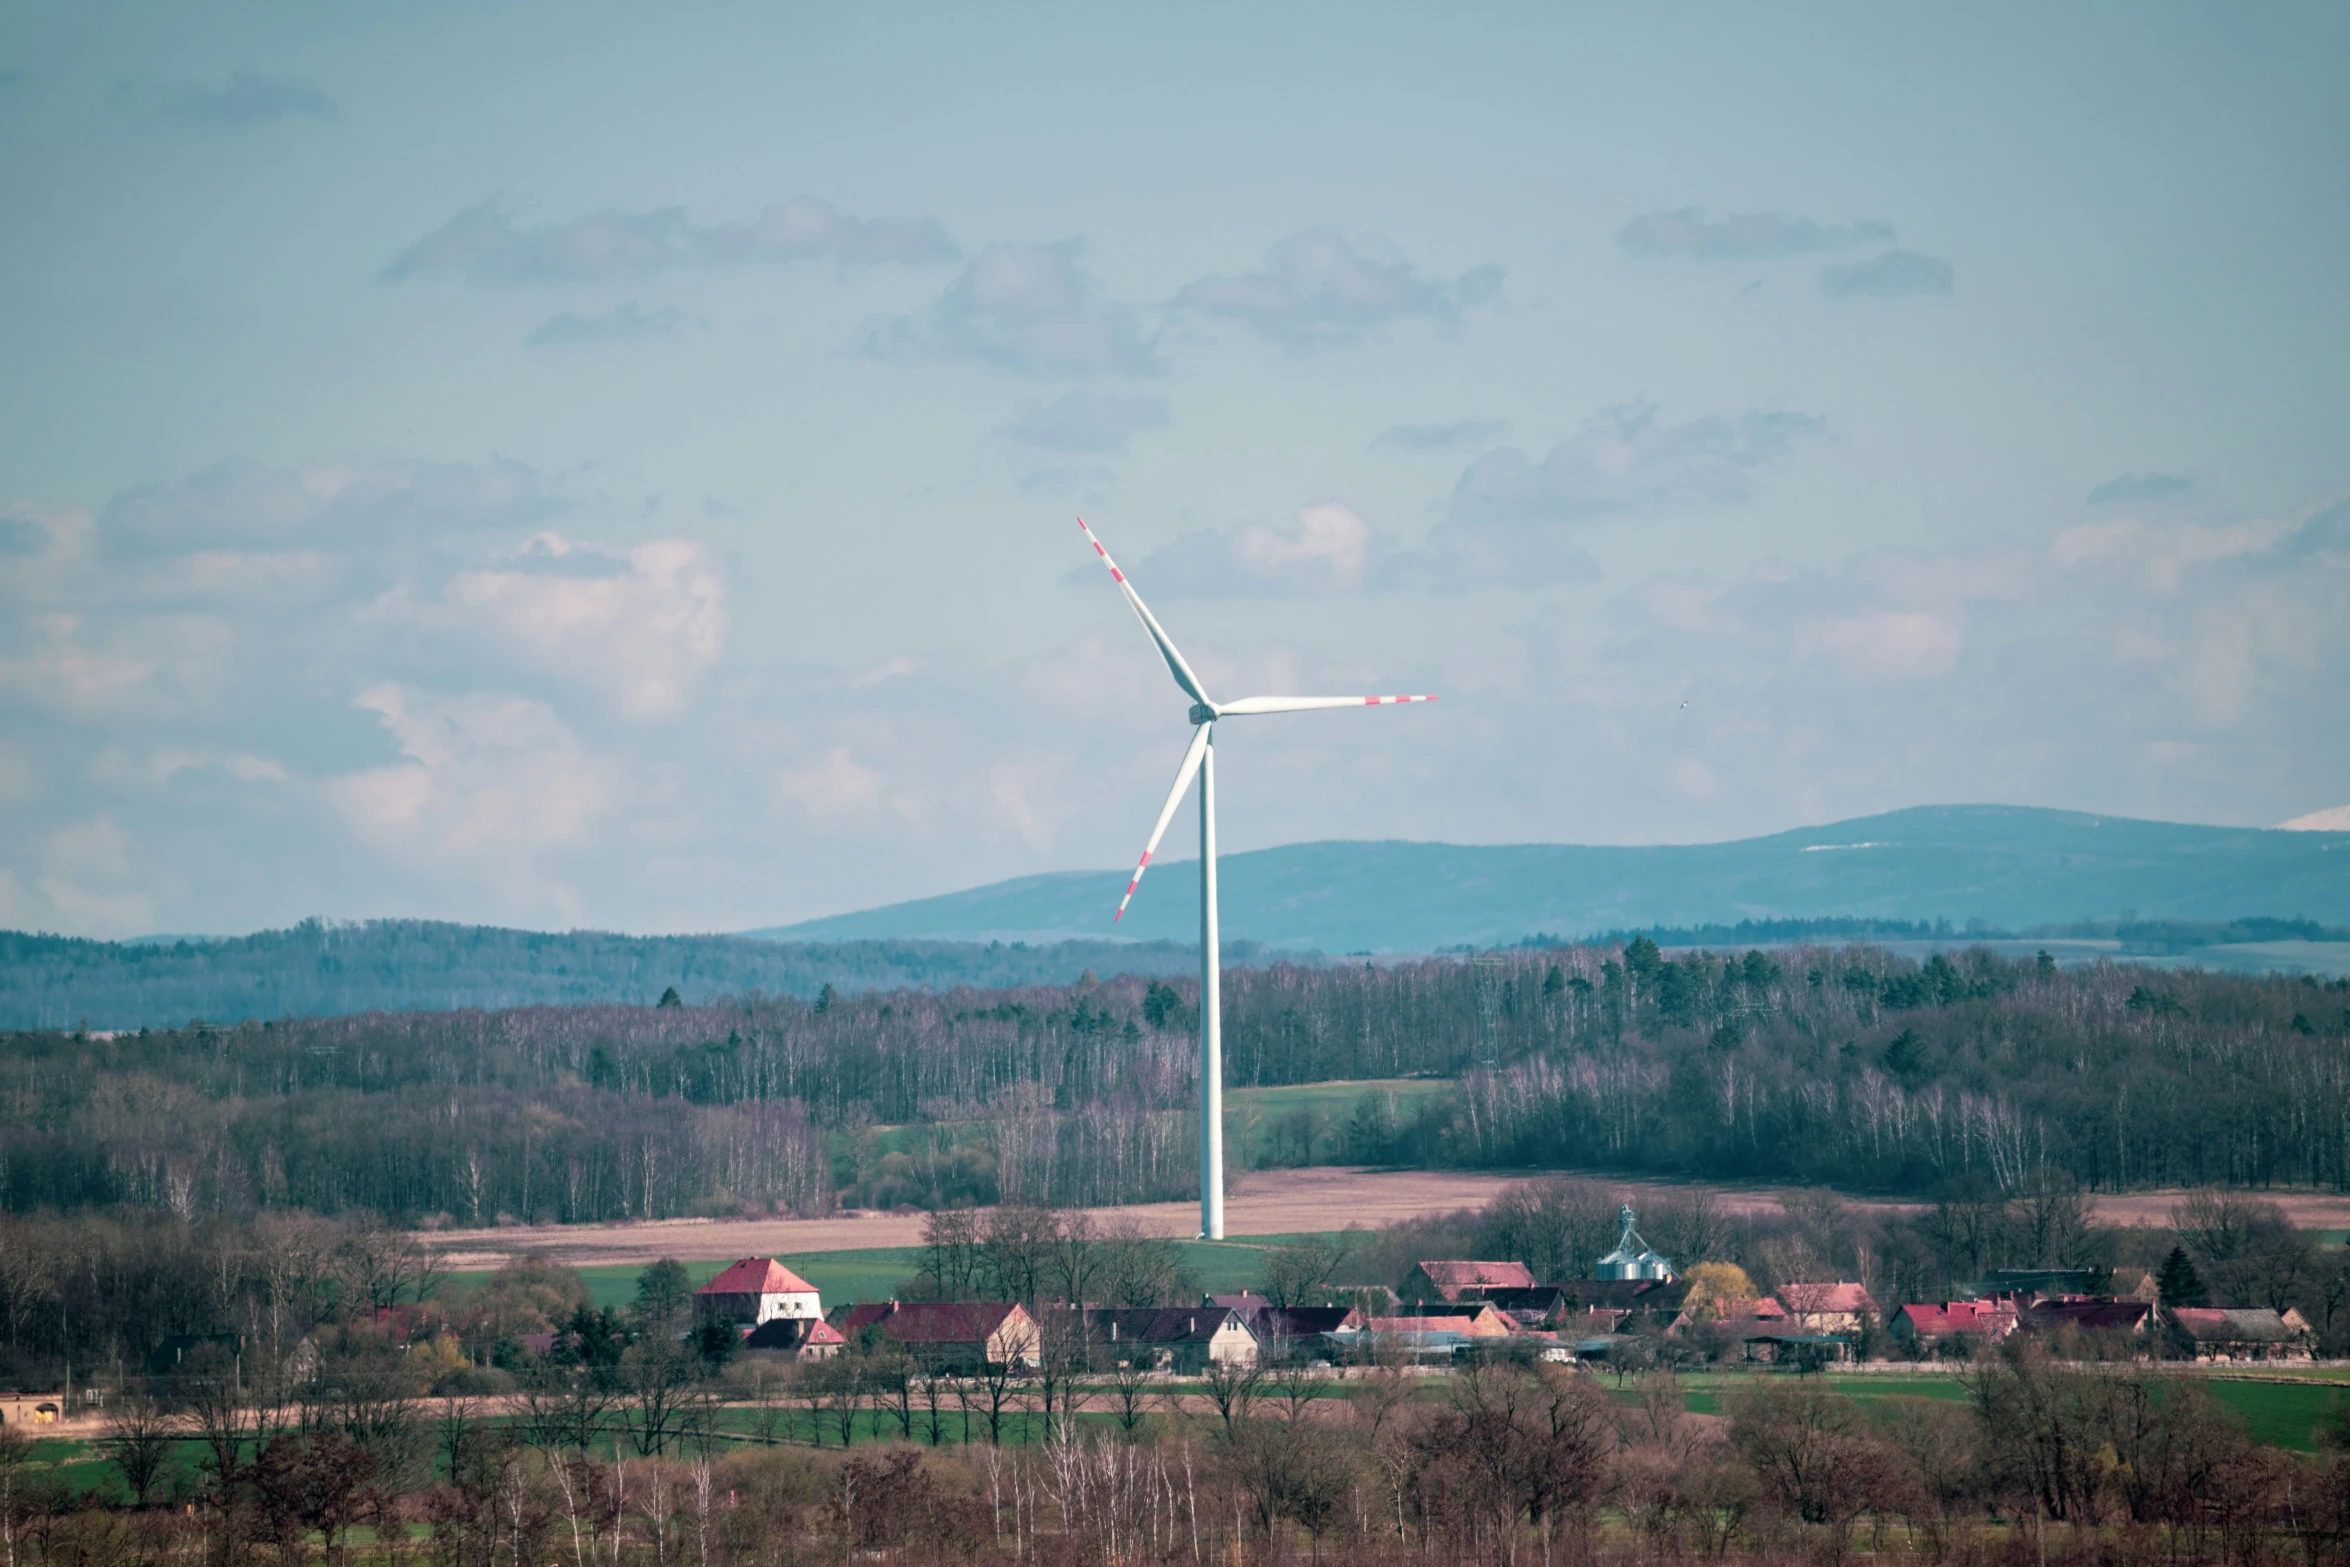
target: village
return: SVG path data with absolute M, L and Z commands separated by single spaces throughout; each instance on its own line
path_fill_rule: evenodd
M 732 1328 L 745 1352 L 794 1362 L 824 1361 L 855 1345 L 887 1346 L 935 1376 L 992 1368 L 1157 1371 L 1178 1375 L 1300 1364 L 1333 1372 L 1365 1365 L 1447 1366 L 1495 1358 L 1583 1365 L 1622 1372 L 1740 1363 L 1813 1370 L 1874 1362 L 1960 1366 L 2018 1332 L 2040 1340 L 2058 1358 L 2097 1361 L 2172 1360 L 2210 1364 L 2312 1361 L 2315 1335 L 2299 1310 L 2164 1302 L 2161 1277 L 2135 1269 L 1990 1270 L 1969 1298 L 1881 1306 L 1861 1283 L 1839 1280 L 1793 1282 L 1759 1293 L 1734 1263 L 1699 1264 L 1685 1276 L 1639 1236 L 1634 1209 L 1624 1206 L 1618 1247 L 1596 1261 L 1588 1278 L 1540 1283 L 1522 1261 L 1432 1260 L 1417 1262 L 1399 1287 L 1362 1286 L 1330 1291 L 1322 1304 L 1279 1303 L 1254 1293 L 1210 1293 L 1194 1302 L 1139 1308 L 1067 1303 L 892 1300 L 824 1308 L 818 1291 L 778 1259 L 739 1259 L 695 1293 L 696 1324 Z M 556 1335 L 533 1335 L 534 1351 L 553 1353 Z

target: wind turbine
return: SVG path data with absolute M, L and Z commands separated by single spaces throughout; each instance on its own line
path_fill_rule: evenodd
M 1224 1236 L 1222 1176 L 1220 978 L 1214 799 L 1213 728 L 1219 718 L 1435 701 L 1432 695 L 1329 697 L 1254 696 L 1223 704 L 1214 701 L 1100 541 L 1080 517 L 1079 525 L 1152 639 L 1176 683 L 1193 702 L 1188 715 L 1196 730 L 1112 923 L 1120 920 L 1195 774 L 1199 777 L 1201 898 L 1200 1085 L 1201 1238 L 1219 1240 Z

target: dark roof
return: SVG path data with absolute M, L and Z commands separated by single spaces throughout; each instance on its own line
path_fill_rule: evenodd
M 1209 1340 L 1228 1323 L 1236 1324 L 1247 1330 L 1249 1325 L 1237 1312 L 1215 1307 L 1167 1307 L 1158 1310 L 1148 1332 L 1148 1341 L 1156 1343 L 1203 1343 Z
M 2046 1295 L 2088 1295 L 2094 1292 L 2097 1281 L 2094 1269 L 1994 1269 L 1986 1270 L 1981 1281 L 1982 1294 L 2033 1292 Z
M 959 1343 L 982 1344 L 996 1333 L 1019 1307 L 1012 1303 L 962 1303 L 888 1302 L 835 1309 L 828 1320 L 848 1339 L 870 1326 L 878 1325 L 885 1337 L 900 1343 Z
M 1275 1307 L 1261 1296 L 1241 1295 L 1208 1295 L 1209 1306 L 1233 1310 L 1258 1338 L 1304 1338 L 1339 1330 L 1358 1314 L 1355 1307 L 1347 1306 L 1303 1306 Z
M 840 1331 L 821 1319 L 805 1318 L 774 1318 L 750 1330 L 743 1340 L 745 1348 L 795 1350 L 808 1346 L 840 1345 L 847 1341 Z
M 2141 1301 L 2083 1300 L 2044 1302 L 2026 1308 L 2020 1315 L 2020 1325 L 2031 1331 L 2051 1331 L 2066 1327 L 2084 1331 L 2136 1331 L 2143 1327 L 2153 1308 Z
M 1686 1282 L 1649 1279 L 1622 1280 L 1570 1280 L 1542 1288 L 1554 1288 L 1560 1292 L 1555 1309 L 1621 1309 L 1678 1311 L 1690 1289 Z M 1487 1291 L 1487 1298 L 1499 1306 L 1504 1304 L 1495 1291 Z

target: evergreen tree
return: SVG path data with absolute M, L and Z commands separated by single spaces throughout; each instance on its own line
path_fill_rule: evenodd
M 2161 1304 L 2167 1307 L 2197 1307 L 2208 1305 L 2208 1296 L 2205 1286 L 2184 1247 L 2180 1245 L 2173 1247 L 2158 1272 L 2157 1281 Z
M 682 1263 L 673 1258 L 663 1258 L 647 1266 L 638 1276 L 634 1306 L 636 1318 L 646 1331 L 655 1331 L 674 1323 L 692 1304 L 693 1288 L 689 1274 Z

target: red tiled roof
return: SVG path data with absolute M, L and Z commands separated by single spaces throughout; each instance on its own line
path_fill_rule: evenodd
M 696 1292 L 701 1295 L 760 1295 L 776 1293 L 816 1293 L 815 1287 L 776 1260 L 765 1258 L 744 1258 L 735 1262 Z
M 2001 1303 L 1977 1300 L 1939 1303 L 1911 1303 L 1897 1308 L 1894 1317 L 1907 1320 L 1913 1330 L 1926 1335 L 1974 1334 L 1996 1334 L 2013 1327 L 2016 1321 L 2013 1310 Z
M 2149 1304 L 2134 1301 L 2089 1299 L 2043 1302 L 2028 1307 L 2022 1314 L 2022 1325 L 2036 1331 L 2048 1331 L 2068 1326 L 2084 1331 L 2141 1330 L 2154 1310 Z
M 1009 1316 L 1022 1308 L 1007 1303 L 961 1303 L 893 1302 L 856 1306 L 835 1314 L 834 1325 L 845 1337 L 879 1323 L 885 1336 L 900 1343 L 984 1343 L 1002 1327 Z
M 1475 1336 L 1471 1319 L 1464 1316 L 1435 1316 L 1431 1317 L 1372 1317 L 1364 1324 L 1368 1331 L 1379 1334 L 1408 1333 L 1450 1333 L 1465 1337 Z
M 2298 1336 L 2298 1330 L 2279 1313 L 2273 1310 L 2244 1308 L 2181 1308 L 2172 1308 L 2170 1315 L 2190 1338 L 2198 1342 L 2237 1343 L 2271 1343 L 2288 1341 Z
M 1420 1262 L 1419 1267 L 1432 1282 L 1443 1288 L 1531 1288 L 1536 1282 L 1531 1272 L 1523 1263 L 1509 1261 L 1441 1260 Z
M 1839 1282 L 1794 1283 L 1783 1285 L 1777 1292 L 1778 1297 L 1791 1313 L 1809 1314 L 1875 1312 L 1875 1304 L 1861 1283 Z

